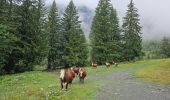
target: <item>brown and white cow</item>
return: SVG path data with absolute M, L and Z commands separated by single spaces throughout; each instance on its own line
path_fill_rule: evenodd
M 79 72 L 79 68 L 77 67 L 71 67 L 71 70 L 75 71 L 73 72 L 76 73 L 78 75 Z
M 79 68 L 79 78 L 80 82 L 84 83 L 84 80 L 87 75 L 87 73 L 85 69 L 83 68 Z
M 116 68 L 118 65 L 118 63 L 114 61 L 112 61 L 112 64 L 115 65 Z
M 118 63 L 115 63 L 115 67 L 119 66 L 118 65 Z
M 65 69 L 61 69 L 60 72 L 60 76 L 61 88 L 62 90 L 65 86 L 66 91 L 69 83 L 70 84 L 71 84 L 73 79 L 73 75 L 71 70 L 69 70 L 65 71 Z
M 74 70 L 72 70 L 71 68 L 66 71 L 71 71 L 71 72 L 73 76 L 73 79 L 75 77 L 75 73 Z
M 97 68 L 98 65 L 97 64 L 92 62 L 92 67 Z
M 107 63 L 106 61 L 105 65 L 107 68 L 110 67 L 110 63 Z

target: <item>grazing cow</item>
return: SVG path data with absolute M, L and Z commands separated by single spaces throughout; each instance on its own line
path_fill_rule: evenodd
M 107 63 L 106 61 L 105 65 L 107 68 L 110 67 L 110 63 Z
M 77 67 L 71 67 L 71 70 L 75 71 L 73 72 L 76 73 L 78 75 L 79 72 L 79 68 Z
M 92 67 L 97 68 L 98 65 L 97 64 L 92 62 Z
M 69 72 L 70 70 L 73 76 L 73 79 L 75 77 L 75 73 L 73 69 L 72 71 L 71 67 L 70 69 L 68 69 Z
M 113 60 L 112 62 L 113 66 L 115 63 Z
M 83 68 L 79 68 L 79 78 L 80 82 L 84 83 L 84 78 L 86 77 L 87 73 L 85 69 Z
M 115 64 L 115 67 L 119 66 L 117 65 L 119 64 L 113 61 L 114 62 L 112 62 L 114 66 Z
M 115 67 L 119 66 L 118 65 L 118 63 L 115 63 Z
M 67 90 L 68 84 L 71 84 L 73 79 L 73 76 L 72 71 L 68 70 L 66 72 L 63 68 L 60 72 L 60 79 L 61 85 L 61 89 L 63 89 L 64 85 L 66 90 Z

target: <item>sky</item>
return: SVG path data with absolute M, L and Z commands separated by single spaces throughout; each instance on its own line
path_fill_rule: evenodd
M 138 14 L 140 15 L 140 24 L 142 27 L 142 31 L 143 35 L 142 36 L 144 40 L 147 40 L 160 39 L 165 36 L 170 36 L 170 0 L 133 0 L 135 4 L 135 6 L 138 10 Z M 111 0 L 111 2 L 116 10 L 117 10 L 118 16 L 120 20 L 120 24 L 122 24 L 122 19 L 125 15 L 126 14 L 127 6 L 130 1 L 131 0 Z M 89 8 L 92 12 L 95 12 L 95 7 L 96 9 L 99 0 L 73 0 L 74 4 L 77 6 L 85 6 Z M 71 0 L 56 0 L 57 5 L 61 5 L 65 7 L 66 7 L 70 1 Z M 46 0 L 46 5 L 51 5 L 53 1 L 53 0 Z M 89 31 L 90 31 L 90 26 L 84 25 L 82 26 Z M 82 17 L 80 13 L 80 18 Z

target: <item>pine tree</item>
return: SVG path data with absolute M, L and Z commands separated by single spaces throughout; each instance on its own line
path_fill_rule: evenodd
M 33 67 L 41 62 L 45 57 L 47 52 L 43 52 L 47 50 L 43 47 L 46 47 L 45 43 L 46 37 L 42 35 L 47 34 L 42 30 L 46 30 L 43 28 L 45 28 L 42 20 L 44 17 L 42 10 L 42 4 L 43 4 L 41 0 L 24 0 L 20 6 L 18 10 L 18 14 L 20 15 L 20 25 L 19 25 L 17 30 L 18 32 L 17 36 L 20 37 L 20 41 L 18 44 L 22 50 L 22 52 L 20 52 L 14 53 L 13 57 L 16 57 L 17 60 L 13 66 L 15 67 L 15 71 L 18 72 L 22 72 L 28 70 L 33 70 Z M 7 66 L 11 65 L 10 62 Z
M 48 56 L 48 65 L 47 69 L 50 70 L 54 69 L 56 65 L 57 66 L 61 65 L 60 64 L 60 62 L 62 51 L 62 36 L 60 30 L 60 19 L 58 13 L 58 11 L 56 5 L 55 0 L 54 0 L 51 8 L 50 11 L 48 18 L 48 26 L 49 26 L 48 28 L 50 36 L 49 40 L 49 44 L 50 48 Z
M 17 33 L 18 33 L 16 29 L 18 27 L 19 23 L 19 16 L 16 12 L 19 6 L 13 2 L 15 0 L 2 0 L 0 3 L 0 42 L 1 40 L 0 47 L 0 65 L 0 74 L 2 74 L 6 72 L 11 72 L 14 68 L 14 63 L 12 62 L 16 61 L 16 60 L 13 53 L 17 51 L 18 52 L 22 52 L 17 44 L 20 40 L 19 41 L 19 37 L 17 37 Z M 9 64 L 9 63 L 11 63 L 10 67 Z
M 96 9 L 96 13 L 93 19 L 90 36 L 92 45 L 91 58 L 92 62 L 96 62 L 99 64 L 103 64 L 106 62 L 112 62 L 112 60 L 120 60 L 121 56 L 120 36 L 120 32 L 118 20 L 117 16 L 116 11 L 113 7 L 110 2 L 110 0 L 100 0 L 97 8 Z
M 134 60 L 136 58 L 141 56 L 142 54 L 142 48 L 141 41 L 142 43 L 141 33 L 142 35 L 141 31 L 141 27 L 139 21 L 140 21 L 137 8 L 135 8 L 135 6 L 132 0 L 131 1 L 129 5 L 128 4 L 128 9 L 125 17 L 124 18 L 123 24 L 122 26 L 123 30 L 123 34 L 124 50 L 124 60 L 131 61 L 129 60 Z
M 24 0 L 21 5 L 19 10 L 18 13 L 21 17 L 20 23 L 21 23 L 19 27 L 18 28 L 18 32 L 19 32 L 18 36 L 20 37 L 22 42 L 20 44 L 21 47 L 23 52 L 19 53 L 20 57 L 16 65 L 17 69 L 16 70 L 20 72 L 21 71 L 29 70 L 33 70 L 33 65 L 34 65 L 36 61 L 35 62 L 37 50 L 36 45 L 37 31 L 38 33 L 37 22 L 37 14 L 36 16 L 37 9 L 35 5 L 35 1 L 34 3 L 33 0 Z
M 47 55 L 48 49 L 47 35 L 46 26 L 46 20 L 45 15 L 44 4 L 43 0 L 22 0 L 24 1 L 16 0 L 2 0 L 4 1 L 0 3 L 0 5 L 2 5 L 0 8 L 0 14 L 3 16 L 0 16 L 1 21 L 0 22 L 0 33 L 0 38 L 2 42 L 0 45 L 0 51 L 1 51 L 0 55 L 4 55 L 6 56 L 1 56 L 2 62 L 0 62 L 0 67 L 2 68 L 3 72 L 11 73 L 12 72 L 22 72 L 28 70 L 33 70 L 33 66 L 39 64 L 43 60 L 44 60 Z M 20 3 L 19 5 L 16 3 Z
M 76 66 L 84 66 L 87 62 L 87 55 L 88 49 L 87 51 L 87 46 L 84 34 L 81 28 L 81 27 L 78 14 L 76 10 L 76 9 L 75 5 L 74 5 L 72 0 L 71 0 L 69 4 L 66 9 L 62 19 L 62 32 L 65 38 L 63 42 L 64 46 L 64 53 L 62 58 L 63 60 L 63 64 L 65 67 Z
M 35 64 L 41 64 L 42 60 L 43 62 L 46 57 L 47 57 L 49 49 L 48 40 L 49 40 L 49 36 L 47 28 L 47 17 L 46 19 L 47 12 L 45 6 L 45 0 L 36 0 L 35 5 L 36 9 L 35 7 L 35 12 L 33 12 L 34 18 L 33 17 L 34 21 L 34 27 L 36 31 L 35 38 L 35 45 L 36 47 L 35 54 L 36 55 L 35 62 L 36 60 Z
M 106 62 L 111 61 L 122 61 L 123 52 L 122 51 L 122 40 L 121 33 L 119 25 L 119 21 L 117 15 L 116 9 L 112 8 L 114 7 L 112 5 L 110 8 L 111 13 L 110 16 L 110 30 L 109 34 L 110 34 L 108 38 L 109 42 L 108 44 L 111 44 L 107 46 L 109 48 L 106 50 L 111 50 L 107 53 L 108 57 L 107 55 L 108 59 L 107 57 L 108 61 Z
M 7 70 L 4 70 L 8 68 L 4 66 L 8 63 L 8 62 L 10 58 L 10 56 L 13 50 L 17 50 L 18 48 L 18 46 L 16 44 L 17 40 L 18 42 L 19 40 L 14 34 L 9 32 L 8 29 L 8 27 L 4 25 L 0 24 L 0 42 L 1 40 L 0 47 L 0 74 L 4 74 Z
M 38 64 L 42 64 L 40 63 L 47 57 L 49 49 L 48 40 L 49 42 L 49 36 L 47 28 L 47 20 L 46 16 L 47 12 L 46 11 L 45 4 L 44 0 L 36 0 L 36 7 L 35 11 L 36 10 L 34 15 L 35 17 L 34 21 L 35 23 L 34 27 L 35 27 L 37 31 L 35 35 L 36 37 L 35 43 L 37 51 L 36 49 L 36 56 L 35 60 L 36 62 L 34 63 Z
M 160 50 L 162 55 L 165 57 L 168 57 L 169 59 L 170 55 L 170 40 L 168 38 L 164 37 L 162 40 L 161 46 L 161 50 Z

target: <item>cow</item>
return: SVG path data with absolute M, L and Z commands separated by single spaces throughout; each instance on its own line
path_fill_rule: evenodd
M 84 83 L 84 79 L 87 75 L 87 73 L 85 69 L 83 68 L 79 68 L 79 78 L 80 82 Z
M 92 62 L 92 67 L 97 68 L 98 65 L 97 64 Z
M 115 61 L 112 61 L 113 66 L 115 63 Z
M 115 63 L 115 67 L 119 66 L 118 65 L 118 63 Z
M 106 61 L 105 65 L 107 68 L 110 67 L 110 63 L 107 63 Z
M 75 74 L 74 69 L 73 71 L 70 67 L 70 69 L 68 69 L 69 72 L 70 70 L 73 76 L 73 78 L 75 78 Z
M 118 65 L 118 63 L 113 61 L 112 60 L 112 64 L 115 65 L 116 68 Z
M 79 68 L 77 67 L 71 67 L 71 70 L 75 71 L 73 72 L 76 73 L 78 76 L 79 72 Z
M 60 76 L 61 88 L 62 90 L 65 86 L 66 91 L 69 83 L 71 85 L 73 79 L 73 75 L 71 70 L 69 70 L 65 71 L 65 69 L 61 69 L 60 72 Z

